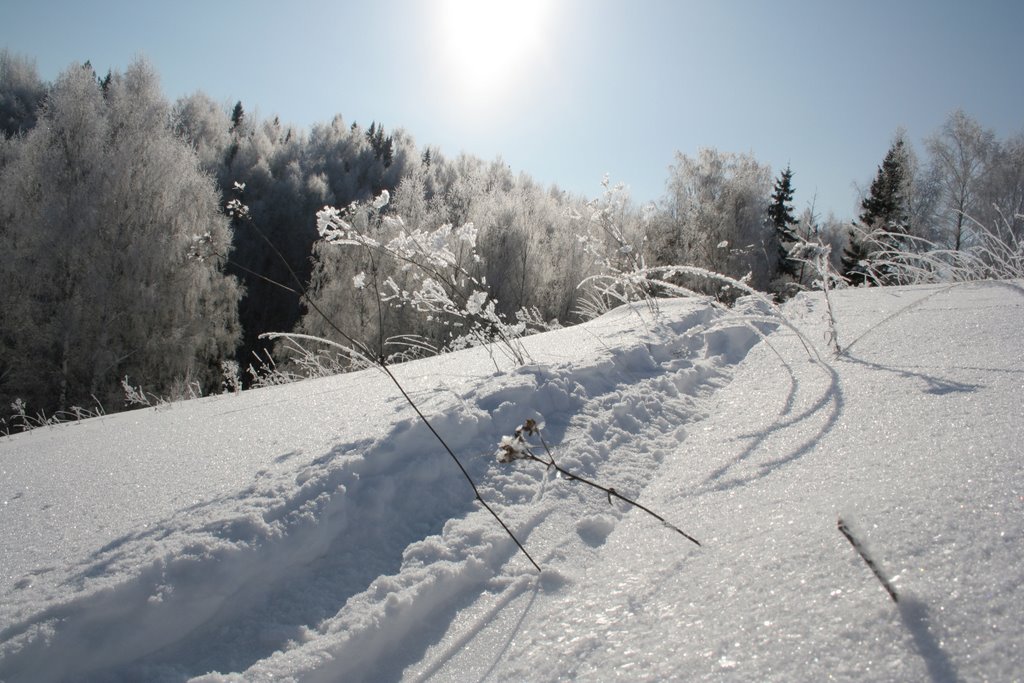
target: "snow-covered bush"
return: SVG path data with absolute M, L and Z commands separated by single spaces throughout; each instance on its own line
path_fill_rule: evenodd
M 257 355 L 255 363 L 250 363 L 247 369 L 252 387 L 256 388 L 286 384 L 310 378 L 331 376 L 375 365 L 365 354 L 348 346 L 338 347 L 323 344 L 319 338 L 312 338 L 302 334 L 270 333 L 264 337 L 282 340 L 277 353 L 289 359 L 286 365 L 280 366 L 271 354 Z M 302 344 L 303 341 L 313 341 L 313 345 Z
M 588 224 L 588 231 L 579 238 L 599 269 L 598 273 L 586 277 L 577 286 L 585 292 L 579 312 L 582 317 L 594 317 L 618 305 L 631 305 L 641 301 L 654 315 L 658 314 L 657 298 L 662 297 L 693 297 L 730 314 L 714 325 L 741 325 L 751 327 L 760 334 L 757 324 L 782 324 L 797 334 L 812 360 L 818 357 L 813 344 L 789 321 L 773 298 L 751 286 L 751 273 L 739 279 L 698 266 L 688 265 L 649 266 L 643 252 L 643 238 L 632 236 L 615 220 L 626 200 L 623 186 L 610 187 L 606 178 L 604 197 L 591 205 L 594 210 Z M 826 247 L 813 259 L 826 273 L 830 267 L 828 251 Z M 735 303 L 742 297 L 757 303 L 755 307 L 730 308 L 721 302 Z M 728 242 L 723 242 L 719 247 L 729 249 Z
M 812 242 L 797 234 L 798 240 L 792 247 L 789 253 L 790 259 L 808 268 L 812 274 L 811 289 L 822 290 L 825 299 L 828 330 L 826 341 L 834 354 L 838 355 L 842 349 L 839 345 L 837 324 L 831 294 L 832 289 L 847 287 L 847 283 L 833 265 L 831 244 L 823 244 L 820 240 Z
M 1015 279 L 1024 277 L 1024 241 L 1015 235 L 1006 217 L 1001 216 L 993 225 L 987 226 L 970 218 L 972 239 L 964 249 L 945 248 L 925 238 L 878 230 L 862 234 L 864 242 L 876 246 L 858 265 L 864 270 L 868 284 L 916 284 L 940 282 L 963 282 L 981 280 Z
M 657 313 L 657 290 L 647 280 L 634 276 L 647 270 L 645 251 L 646 237 L 641 230 L 632 229 L 624 223 L 629 199 L 624 184 L 612 186 L 607 175 L 602 180 L 603 192 L 601 198 L 588 203 L 589 218 L 576 213 L 572 217 L 579 222 L 586 220 L 583 233 L 577 235 L 577 239 L 599 272 L 585 278 L 578 287 L 582 292 L 577 305 L 577 312 L 583 319 L 591 319 L 621 304 L 642 301 L 650 308 L 652 313 Z
M 148 407 L 167 407 L 172 403 L 200 398 L 203 396 L 202 387 L 198 381 L 190 375 L 175 378 L 168 389 L 167 393 L 159 395 L 145 390 L 141 385 L 136 386 L 131 384 L 126 374 L 121 381 L 121 385 L 124 397 L 125 406 Z
M 498 350 L 516 364 L 526 363 L 527 354 L 519 339 L 526 334 L 550 327 L 534 309 L 520 309 L 512 318 L 499 313 L 497 300 L 490 295 L 486 277 L 476 275 L 482 260 L 477 250 L 478 231 L 471 221 L 457 227 L 447 222 L 433 229 L 407 226 L 402 217 L 385 212 L 390 198 L 386 190 L 371 202 L 355 203 L 343 209 L 328 206 L 317 213 L 317 225 L 323 244 L 335 247 L 354 247 L 365 268 L 351 277 L 350 284 L 353 295 L 369 291 L 375 304 L 381 338 L 377 340 L 376 356 L 390 358 L 395 350 L 404 355 L 411 351 L 439 352 L 481 345 Z M 413 311 L 442 334 L 433 338 L 427 334 L 407 334 L 383 338 L 385 308 Z
M 0 418 L 0 434 L 8 436 L 15 432 L 26 432 L 37 428 L 55 425 L 68 422 L 76 422 L 90 418 L 104 415 L 105 411 L 102 405 L 94 398 L 95 408 L 85 408 L 78 406 L 73 406 L 66 410 L 60 410 L 48 416 L 44 411 L 30 412 L 27 404 L 22 398 L 17 398 L 10 404 L 11 414 L 8 418 Z

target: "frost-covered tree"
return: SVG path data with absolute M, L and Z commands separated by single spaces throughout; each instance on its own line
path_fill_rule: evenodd
M 982 193 L 981 184 L 987 173 L 996 149 L 995 132 L 983 128 L 960 109 L 950 115 L 938 133 L 928 138 L 926 145 L 941 197 L 941 210 L 937 216 L 939 239 L 949 248 L 958 251 L 963 247 L 971 218 L 979 215 L 982 206 L 980 200 Z
M 34 61 L 14 55 L 6 49 L 0 50 L 0 133 L 7 138 L 31 129 L 35 125 L 38 111 L 46 95 L 46 87 L 39 77 Z
M 17 154 L 0 175 L 0 222 L 8 248 L 0 255 L 5 332 L 0 353 L 8 370 L 0 390 L 3 400 L 21 396 L 37 409 L 51 410 L 92 403 L 93 395 L 111 410 L 123 403 L 120 380 L 127 374 L 154 394 L 169 394 L 175 382 L 190 381 L 212 389 L 219 381 L 219 361 L 233 353 L 238 335 L 236 304 L 240 290 L 215 259 L 202 260 L 191 257 L 198 239 L 226 254 L 231 240 L 211 179 L 200 170 L 193 150 L 172 132 L 168 106 L 159 93 L 156 76 L 146 63 L 139 61 L 112 77 L 105 94 L 89 68 L 71 67 L 58 78 L 42 111 L 39 124 L 26 135 Z
M 230 121 L 222 106 L 201 91 L 177 100 L 172 111 L 172 116 L 175 132 L 189 142 L 194 148 L 202 168 L 223 184 L 228 182 L 224 177 L 226 153 L 231 144 Z
M 711 148 L 700 149 L 696 159 L 677 152 L 676 163 L 671 169 L 664 215 L 659 222 L 660 228 L 653 237 L 656 259 L 658 263 L 693 265 L 737 278 L 751 274 L 751 285 L 762 290 L 767 288 L 775 269 L 777 257 L 773 231 L 766 223 L 765 217 L 771 194 L 771 170 L 748 154 L 723 153 Z
M 983 180 L 980 184 L 977 214 L 974 218 L 980 223 L 988 228 L 997 225 L 1006 225 L 1017 240 L 1024 240 L 1024 134 L 1019 134 L 997 145 Z

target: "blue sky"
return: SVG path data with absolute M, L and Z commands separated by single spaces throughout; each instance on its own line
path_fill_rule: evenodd
M 693 156 L 701 146 L 751 154 L 777 171 L 792 164 L 798 210 L 817 195 L 817 209 L 850 219 L 857 214 L 857 185 L 868 185 L 898 126 L 917 144 L 959 106 L 1001 137 L 1024 132 L 1024 1 L 776 0 L 769 2 L 717 0 L 514 0 L 484 14 L 458 0 L 267 1 L 61 2 L 4 0 L 0 46 L 36 60 L 42 78 L 51 80 L 71 63 L 90 60 L 99 73 L 123 68 L 139 54 L 155 65 L 169 100 L 200 89 L 227 106 L 240 99 L 248 111 L 305 127 L 340 114 L 348 121 L 405 128 L 418 142 L 453 156 L 462 150 L 490 160 L 500 155 L 513 169 L 577 193 L 597 196 L 603 174 L 629 185 L 638 202 L 661 198 L 676 150 Z

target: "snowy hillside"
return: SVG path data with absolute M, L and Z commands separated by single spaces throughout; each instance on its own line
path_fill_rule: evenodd
M 204 681 L 751 680 L 1007 681 L 1024 679 L 1024 411 L 1024 286 L 1015 282 L 842 291 L 834 294 L 841 358 L 826 353 L 825 303 L 820 294 L 799 296 L 785 310 L 802 337 L 786 326 L 758 323 L 767 336 L 697 301 L 664 301 L 656 319 L 643 308 L 617 310 L 591 323 L 526 339 L 533 364 L 497 373 L 485 350 L 476 349 L 395 367 L 396 374 L 460 458 L 487 499 L 544 569 L 539 575 L 495 520 L 477 504 L 467 482 L 382 373 L 372 371 L 131 412 L 0 439 L 0 681 Z M 525 461 L 502 465 L 493 457 L 499 440 L 528 418 L 538 419 L 560 465 L 635 498 L 702 542 L 697 547 L 644 513 Z M 840 516 L 900 596 L 897 604 L 836 526 Z

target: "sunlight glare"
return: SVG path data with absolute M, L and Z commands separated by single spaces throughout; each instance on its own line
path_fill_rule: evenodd
M 535 61 L 543 46 L 545 29 L 550 0 L 444 0 L 440 11 L 441 31 L 445 60 L 444 68 L 463 97 L 492 97 L 507 89 L 515 87 Z

